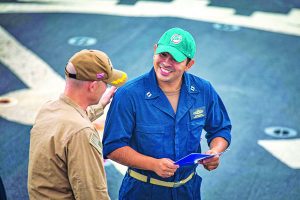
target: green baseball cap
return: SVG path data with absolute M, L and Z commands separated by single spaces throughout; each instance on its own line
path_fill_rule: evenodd
M 192 35 L 188 32 L 180 28 L 172 28 L 168 30 L 167 30 L 161 37 L 158 42 L 158 46 L 155 54 L 166 52 L 170 53 L 177 62 L 181 62 L 188 58 L 192 59 L 194 57 L 196 50 L 196 46 L 195 41 Z

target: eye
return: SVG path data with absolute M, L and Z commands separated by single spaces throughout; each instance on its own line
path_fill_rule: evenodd
M 159 56 L 166 57 L 167 57 L 168 53 L 164 52 L 159 54 L 161 55 Z

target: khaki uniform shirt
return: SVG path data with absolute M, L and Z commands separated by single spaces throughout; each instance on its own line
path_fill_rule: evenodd
M 29 164 L 28 169 L 28 189 L 30 199 L 80 199 L 89 200 L 98 199 L 105 200 L 110 199 L 108 195 L 107 184 L 103 163 L 102 146 L 98 133 L 91 122 L 86 112 L 62 94 L 59 100 L 46 103 L 41 109 L 37 116 L 35 123 L 31 131 L 30 142 Z

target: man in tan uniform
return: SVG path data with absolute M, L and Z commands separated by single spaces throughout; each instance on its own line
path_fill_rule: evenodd
M 42 107 L 37 116 L 31 132 L 28 174 L 28 190 L 30 199 L 81 199 L 88 200 L 99 199 L 103 200 L 110 199 L 108 194 L 106 177 L 103 164 L 102 147 L 101 140 L 91 121 L 97 118 L 103 113 L 103 109 L 109 102 L 114 93 L 116 87 L 123 85 L 127 79 L 126 73 L 113 69 L 112 65 L 108 56 L 103 52 L 95 50 L 82 50 L 74 55 L 69 61 L 65 69 L 66 79 L 66 84 L 64 92 L 58 100 L 48 102 Z M 115 86 L 106 92 L 107 84 Z

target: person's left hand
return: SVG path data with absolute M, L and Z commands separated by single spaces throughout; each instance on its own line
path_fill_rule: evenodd
M 204 168 L 209 171 L 216 169 L 218 167 L 220 160 L 220 155 L 215 155 L 214 157 L 202 160 L 197 163 L 199 164 L 203 164 Z M 218 152 L 212 150 L 208 150 L 208 151 L 204 153 L 207 154 L 217 154 Z
M 110 103 L 112 98 L 114 94 L 117 89 L 115 86 L 111 86 L 111 87 L 106 89 L 106 90 L 102 96 L 100 100 L 101 105 L 102 103 L 102 105 L 104 109 L 106 105 Z

